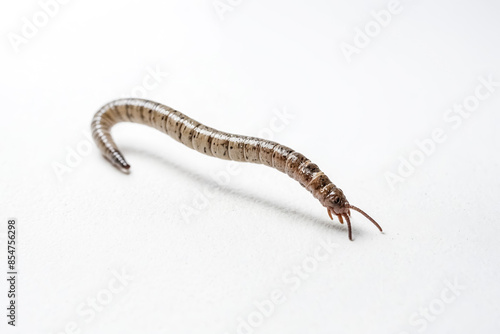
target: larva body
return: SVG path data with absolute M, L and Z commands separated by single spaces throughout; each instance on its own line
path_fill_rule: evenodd
M 130 167 L 118 149 L 110 134 L 110 130 L 113 125 L 120 122 L 131 122 L 147 125 L 163 132 L 188 147 L 206 155 L 228 160 L 261 164 L 274 168 L 296 180 L 327 208 L 331 218 L 334 213 L 342 223 L 342 217 L 346 218 L 349 229 L 349 236 L 352 240 L 349 216 L 351 207 L 367 215 L 357 208 L 350 205 L 344 195 L 317 166 L 302 154 L 275 142 L 258 138 L 238 135 L 222 132 L 206 126 L 171 108 L 156 102 L 140 99 L 131 98 L 112 101 L 101 108 L 95 115 L 91 124 L 93 137 L 102 154 L 114 165 L 126 173 Z

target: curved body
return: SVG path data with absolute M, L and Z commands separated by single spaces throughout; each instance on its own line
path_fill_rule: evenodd
M 120 122 L 131 122 L 147 125 L 165 133 L 182 144 L 203 154 L 221 159 L 261 164 L 274 168 L 296 180 L 327 208 L 329 215 L 336 214 L 342 222 L 342 215 L 348 220 L 350 233 L 349 208 L 353 208 L 347 201 L 341 189 L 337 188 L 316 164 L 312 162 L 302 154 L 290 148 L 275 142 L 263 139 L 222 132 L 204 125 L 169 107 L 158 103 L 142 99 L 130 98 L 112 101 L 101 108 L 95 115 L 91 123 L 92 135 L 101 152 L 110 162 L 121 170 L 127 172 L 130 167 L 118 149 L 110 134 L 110 130 L 113 125 Z

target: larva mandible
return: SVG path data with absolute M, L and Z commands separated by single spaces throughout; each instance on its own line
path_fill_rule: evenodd
M 158 129 L 186 146 L 206 155 L 228 160 L 261 164 L 272 167 L 296 180 L 327 208 L 328 214 L 333 221 L 333 215 L 337 215 L 339 220 L 343 225 L 343 217 L 347 222 L 349 237 L 352 241 L 352 234 L 350 218 L 350 209 L 360 212 L 376 226 L 382 233 L 382 229 L 377 222 L 362 210 L 350 204 L 347 200 L 342 190 L 334 185 L 318 166 L 301 154 L 286 146 L 267 140 L 222 132 L 206 126 L 167 106 L 148 100 L 132 98 L 114 100 L 103 106 L 95 115 L 91 123 L 92 135 L 103 156 L 123 172 L 127 173 L 130 167 L 118 149 L 110 134 L 110 130 L 113 125 L 120 122 L 130 122 L 144 124 Z

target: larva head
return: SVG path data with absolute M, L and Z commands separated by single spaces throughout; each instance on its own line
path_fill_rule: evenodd
M 342 190 L 338 188 L 334 188 L 325 198 L 325 205 L 331 213 L 337 215 L 350 214 L 349 207 L 349 203 L 346 198 Z
M 339 220 L 343 225 L 343 220 L 345 217 L 348 227 L 349 239 L 352 240 L 352 232 L 350 218 L 350 209 L 352 209 L 359 212 L 372 222 L 382 233 L 382 229 L 378 223 L 372 218 L 362 210 L 352 205 L 350 205 L 346 198 L 341 189 L 335 187 L 325 198 L 324 205 L 327 207 L 328 213 L 331 219 L 333 220 L 333 215 L 337 215 Z

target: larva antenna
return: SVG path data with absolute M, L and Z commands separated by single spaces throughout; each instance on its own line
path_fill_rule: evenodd
M 352 236 L 352 231 L 350 219 L 348 214 L 344 214 L 343 216 L 345 217 L 347 222 L 348 230 L 349 239 L 352 241 L 353 241 Z M 342 217 L 342 215 L 339 215 L 339 217 Z
M 384 232 L 383 231 L 380 225 L 372 218 L 366 213 L 362 210 L 358 208 L 355 206 L 349 204 L 349 208 L 354 210 L 357 211 L 363 215 L 369 220 L 382 232 Z

